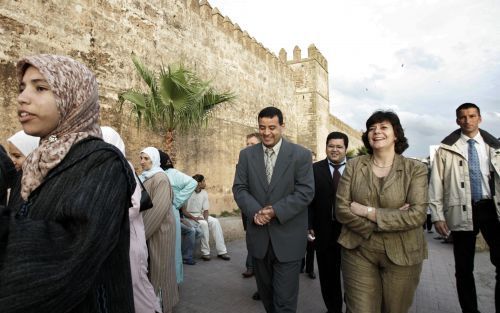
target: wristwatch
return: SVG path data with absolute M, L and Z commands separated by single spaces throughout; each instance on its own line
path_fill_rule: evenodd
M 374 209 L 373 207 L 367 207 L 367 211 L 366 216 L 368 216 L 372 211 L 373 213 Z

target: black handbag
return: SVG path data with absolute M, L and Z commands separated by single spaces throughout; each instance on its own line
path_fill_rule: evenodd
M 138 176 L 136 175 L 141 186 L 141 191 L 140 208 L 140 212 L 147 210 L 153 207 L 153 204 L 151 199 L 142 182 Z

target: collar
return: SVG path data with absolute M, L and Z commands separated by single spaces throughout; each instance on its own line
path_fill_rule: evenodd
M 271 149 L 274 151 L 275 155 L 278 155 L 279 152 L 282 144 L 283 140 L 281 137 L 280 139 Z M 266 149 L 268 149 L 263 143 L 262 146 L 264 153 L 266 152 Z
M 343 166 L 345 166 L 346 162 L 346 158 L 344 158 L 340 163 L 336 164 L 331 161 L 328 158 L 327 161 L 329 165 L 329 166 L 336 167 L 334 166 L 339 166 L 339 168 Z
M 471 139 L 475 140 L 476 143 L 480 144 L 484 144 L 484 141 L 480 133 L 479 131 L 475 136 L 471 138 L 463 133 L 461 133 L 459 141 L 460 140 L 464 146 L 468 144 L 468 140 Z

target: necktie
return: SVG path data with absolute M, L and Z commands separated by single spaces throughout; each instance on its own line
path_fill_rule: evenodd
M 332 207 L 332 220 L 335 220 L 335 211 L 336 195 L 337 189 L 341 176 L 339 169 L 339 168 L 345 164 L 341 163 L 343 164 L 335 164 L 331 163 L 334 169 L 332 175 L 333 189 L 332 187 L 334 198 L 334 199 Z
M 266 156 L 265 163 L 266 175 L 268 183 L 272 182 L 271 181 L 272 176 L 273 172 L 273 162 L 274 150 L 271 148 L 266 148 L 265 152 Z
M 468 139 L 468 159 L 469 173 L 471 189 L 471 197 L 473 203 L 482 199 L 482 192 L 481 173 L 479 159 L 477 151 L 475 147 L 476 140 L 472 139 Z

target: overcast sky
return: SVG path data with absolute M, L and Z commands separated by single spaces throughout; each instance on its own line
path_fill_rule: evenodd
M 455 122 L 455 108 L 462 103 L 471 101 L 480 107 L 483 120 L 481 127 L 500 138 L 500 1 L 496 0 L 344 0 L 208 0 L 215 7 L 277 55 L 281 47 L 286 49 L 289 59 L 296 44 L 301 48 L 303 57 L 307 57 L 307 47 L 313 42 L 328 60 L 330 83 L 330 111 L 355 129 L 364 130 L 366 120 L 375 109 L 392 109 L 399 115 L 411 147 L 405 152 L 406 156 L 426 157 L 429 153 L 429 145 L 438 144 L 445 136 L 458 127 Z

